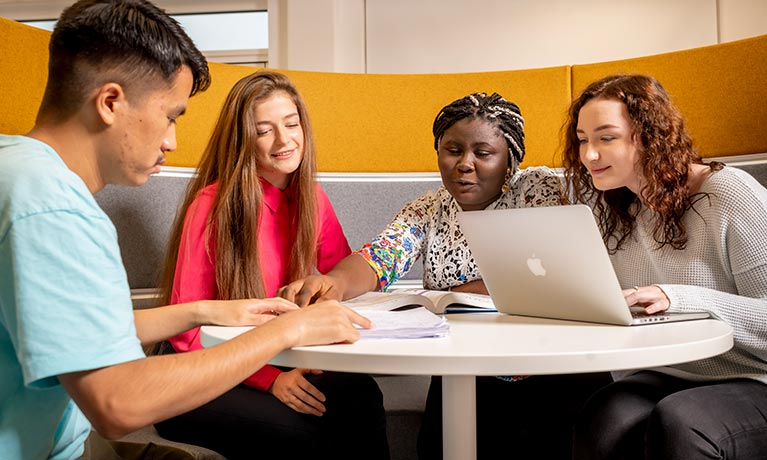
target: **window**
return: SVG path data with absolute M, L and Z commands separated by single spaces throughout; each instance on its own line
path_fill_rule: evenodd
M 175 19 L 179 21 L 198 47 L 210 61 L 261 66 L 266 66 L 268 59 L 268 15 L 266 11 L 244 11 L 240 12 L 185 14 L 174 15 Z
M 225 12 L 178 13 L 172 15 L 183 27 L 209 61 L 265 67 L 268 62 L 268 13 L 264 11 L 232 11 Z M 52 30 L 57 20 L 36 20 L 18 20 L 20 22 L 47 30 Z

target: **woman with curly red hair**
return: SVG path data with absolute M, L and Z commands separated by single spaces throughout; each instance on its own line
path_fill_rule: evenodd
M 649 370 L 612 373 L 616 381 L 594 394 L 584 407 L 574 432 L 574 459 L 762 458 L 767 449 L 767 226 L 767 190 L 746 172 L 715 162 L 704 162 L 695 150 L 680 113 L 658 81 L 643 75 L 608 76 L 589 85 L 571 106 L 565 128 L 564 167 L 575 201 L 591 205 L 624 292 L 627 304 L 642 306 L 647 313 L 706 309 L 733 327 L 735 344 L 731 350 L 717 357 Z

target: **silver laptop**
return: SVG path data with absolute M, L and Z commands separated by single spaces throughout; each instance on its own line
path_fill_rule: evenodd
M 674 321 L 709 318 L 708 312 L 665 313 L 650 315 L 644 314 L 641 308 L 628 308 L 605 246 L 590 208 L 583 204 L 547 207 L 463 212 L 459 214 L 459 221 L 490 295 L 498 311 L 508 314 L 623 325 L 655 324 Z

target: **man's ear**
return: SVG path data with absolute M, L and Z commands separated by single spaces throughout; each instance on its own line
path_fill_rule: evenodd
M 121 85 L 117 83 L 111 82 L 105 84 L 98 88 L 95 99 L 96 110 L 103 123 L 110 126 L 115 122 L 119 111 L 125 107 L 126 102 L 125 93 Z

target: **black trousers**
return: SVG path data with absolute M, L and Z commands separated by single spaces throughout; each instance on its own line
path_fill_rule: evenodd
M 572 427 L 577 414 L 590 395 L 613 380 L 609 373 L 542 376 L 532 376 L 516 382 L 509 382 L 492 377 L 477 377 L 476 383 L 477 417 L 477 455 L 479 460 L 503 458 L 526 459 L 570 459 Z M 418 439 L 418 455 L 420 460 L 437 460 L 442 458 L 442 394 L 440 377 L 433 377 L 430 386 L 423 420 Z
M 196 409 L 155 425 L 160 435 L 167 439 L 202 446 L 218 452 L 231 460 L 261 458 L 300 459 L 389 459 L 389 454 L 382 394 L 375 381 L 368 375 L 325 372 L 320 375 L 308 375 L 304 376 L 326 396 L 326 412 L 320 417 L 295 412 L 271 394 L 241 384 L 210 402 Z
M 715 382 L 693 382 L 650 371 L 642 371 L 605 387 L 587 402 L 574 434 L 574 459 L 650 459 L 654 460 L 677 459 L 715 459 L 762 460 L 767 458 L 767 385 L 753 380 L 735 380 Z

